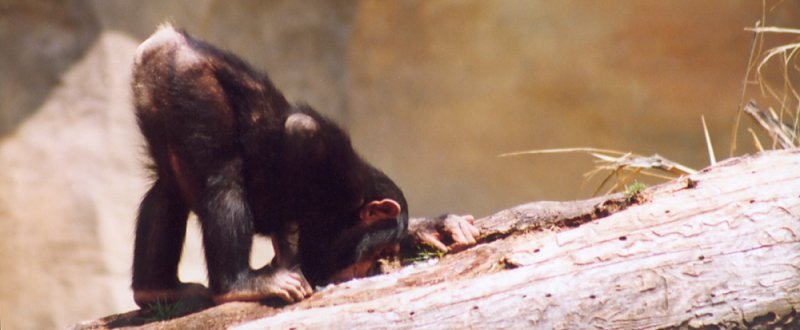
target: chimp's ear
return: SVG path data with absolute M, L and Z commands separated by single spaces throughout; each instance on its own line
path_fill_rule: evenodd
M 384 199 L 379 201 L 372 201 L 363 206 L 359 215 L 361 221 L 369 224 L 377 221 L 397 218 L 401 211 L 399 203 L 391 199 Z

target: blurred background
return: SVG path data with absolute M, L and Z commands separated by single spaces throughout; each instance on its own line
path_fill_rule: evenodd
M 409 198 L 412 216 L 431 216 L 446 212 L 471 213 L 479 217 L 522 203 L 539 200 L 569 200 L 590 197 L 597 184 L 584 183 L 583 174 L 593 168 L 592 160 L 583 154 L 498 157 L 501 153 L 534 149 L 590 146 L 659 155 L 699 170 L 709 164 L 700 116 L 704 115 L 719 158 L 727 158 L 754 33 L 744 30 L 763 20 L 767 26 L 797 27 L 800 14 L 797 1 L 708 0 L 584 1 L 441 1 L 277 0 L 273 1 L 65 0 L 28 1 L 0 0 L 0 301 L 0 324 L 10 329 L 58 328 L 83 320 L 134 309 L 129 284 L 134 218 L 138 204 L 148 184 L 143 145 L 132 113 L 129 82 L 133 51 L 160 23 L 169 20 L 201 38 L 237 54 L 267 73 L 292 101 L 305 102 L 347 127 L 360 154 L 394 178 Z M 184 280 L 204 281 L 205 273 L 194 220 L 180 273 Z M 261 241 L 253 262 L 266 263 L 270 254 Z M 736 154 L 753 151 L 749 138 L 738 147 Z M 749 89 L 746 97 L 761 97 L 757 87 Z

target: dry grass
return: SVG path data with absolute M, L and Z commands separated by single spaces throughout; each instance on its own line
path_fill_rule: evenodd
M 770 138 L 769 149 L 800 147 L 800 94 L 796 85 L 800 79 L 800 64 L 797 57 L 800 46 L 800 29 L 771 26 L 764 26 L 762 22 L 767 22 L 767 14 L 777 8 L 773 7 L 768 9 L 763 1 L 762 19 L 754 24 L 754 27 L 744 29 L 753 32 L 753 41 L 743 83 L 739 107 L 733 130 L 731 145 L 731 156 L 735 155 L 742 114 L 748 114 Z M 759 96 L 766 104 L 766 111 L 759 108 L 754 100 L 744 101 L 748 99 L 748 86 L 758 86 Z M 764 145 L 752 129 L 748 129 L 757 150 L 765 150 Z M 777 46 L 768 47 L 766 44 L 775 44 L 777 38 Z M 789 37 L 792 41 L 782 41 Z
M 587 153 L 595 159 L 595 167 L 584 175 L 586 181 L 601 173 L 607 173 L 605 177 L 595 190 L 593 195 L 600 193 L 606 186 L 611 185 L 604 193 L 624 191 L 627 186 L 632 183 L 641 175 L 666 180 L 670 180 L 688 174 L 695 173 L 696 170 L 669 160 L 657 154 L 650 156 L 646 156 L 614 150 L 585 147 L 579 148 L 568 148 L 535 150 L 507 153 L 499 156 L 504 157 L 526 155 L 568 153 Z

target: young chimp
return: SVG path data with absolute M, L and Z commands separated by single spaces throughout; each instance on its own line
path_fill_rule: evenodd
M 136 304 L 145 306 L 158 300 L 172 301 L 190 296 L 212 296 L 216 303 L 259 300 L 275 296 L 289 302 L 301 300 L 313 292 L 311 286 L 369 275 L 377 258 L 395 252 L 408 227 L 408 208 L 402 192 L 385 174 L 368 164 L 355 153 L 346 132 L 307 106 L 290 104 L 264 74 L 258 72 L 238 58 L 165 24 L 136 50 L 132 83 L 136 115 L 154 164 L 155 181 L 141 203 L 137 220 L 132 285 Z M 189 211 L 195 212 L 200 220 L 211 293 L 202 284 L 180 283 L 177 274 Z M 272 263 L 259 270 L 250 269 L 249 260 L 253 234 L 271 235 L 276 256 Z M 473 244 L 478 231 L 462 220 L 456 223 L 453 241 L 462 245 Z M 438 235 L 429 222 L 421 239 L 442 246 Z

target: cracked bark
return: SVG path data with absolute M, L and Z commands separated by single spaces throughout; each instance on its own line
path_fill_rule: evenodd
M 234 327 L 240 329 L 474 328 L 535 328 L 552 329 L 595 328 L 609 329 L 774 327 L 781 324 L 800 328 L 800 237 L 800 150 L 794 149 L 729 159 L 696 174 L 646 189 L 632 205 L 626 196 L 616 195 L 575 202 L 536 202 L 509 209 L 474 222 L 482 229 L 482 240 L 476 247 L 434 261 L 407 267 L 390 274 L 348 282 L 319 291 L 306 301 L 280 308 L 251 303 L 231 303 L 169 321 L 147 324 L 143 328 Z M 102 328 L 126 315 L 118 315 L 78 326 L 84 328 Z

